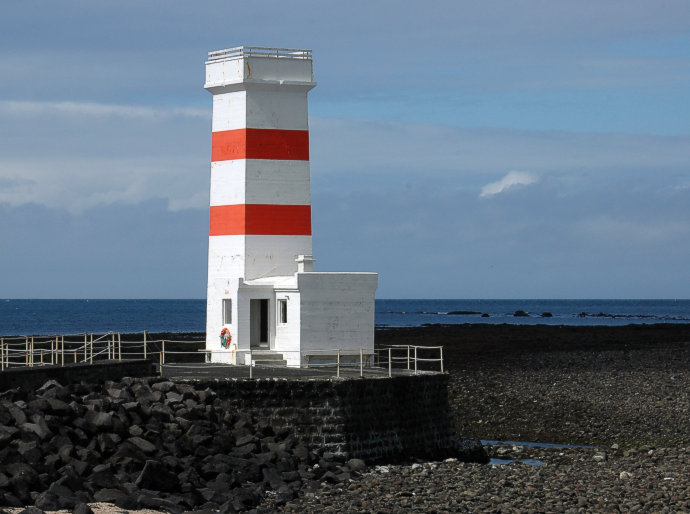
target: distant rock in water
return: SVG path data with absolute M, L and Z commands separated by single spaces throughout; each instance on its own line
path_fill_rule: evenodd
M 517 317 L 526 317 L 530 315 L 526 312 L 522 310 L 517 310 L 514 312 L 514 316 Z
M 589 317 L 602 317 L 615 318 L 619 316 L 611 314 L 600 312 L 597 314 L 591 314 L 586 312 L 582 312 L 578 315 L 580 318 Z
M 451 315 L 471 315 L 482 314 L 481 312 L 473 311 L 469 311 L 459 310 L 457 311 L 451 311 L 446 314 Z
M 541 317 L 548 318 L 553 317 L 553 314 L 550 312 L 543 312 L 541 315 Z
M 484 313 L 480 316 L 483 318 L 487 318 L 491 316 L 487 313 Z

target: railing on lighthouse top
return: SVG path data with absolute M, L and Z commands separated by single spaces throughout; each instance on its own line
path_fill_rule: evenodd
M 214 51 L 208 53 L 208 61 L 214 61 L 236 59 L 246 57 L 273 58 L 286 59 L 312 60 L 312 50 L 250 46 L 240 46 L 232 48 Z

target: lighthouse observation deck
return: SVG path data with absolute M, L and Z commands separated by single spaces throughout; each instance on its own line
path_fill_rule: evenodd
M 313 78 L 313 64 L 311 50 L 264 47 L 242 46 L 209 52 L 206 63 L 206 81 L 204 87 L 214 94 L 228 92 L 235 90 L 243 84 L 290 86 L 311 89 L 316 85 Z
M 283 59 L 289 59 L 312 60 L 312 50 L 250 46 L 240 46 L 227 49 L 213 51 L 208 53 L 208 61 L 213 61 L 233 59 L 239 59 L 245 57 L 274 58 Z

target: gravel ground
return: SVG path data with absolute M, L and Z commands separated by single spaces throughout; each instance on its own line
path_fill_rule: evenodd
M 320 488 L 289 504 L 285 512 L 449 512 L 468 511 L 511 512 L 589 512 L 609 511 L 690 512 L 690 480 L 688 471 L 690 464 L 690 449 L 642 448 L 625 456 L 622 450 L 580 449 L 522 449 L 514 452 L 512 446 L 492 446 L 490 451 L 509 450 L 500 457 L 538 458 L 544 462 L 539 466 L 516 463 L 504 465 L 464 464 L 454 460 L 375 467 L 345 488 Z
M 500 360 L 479 361 L 453 371 L 449 392 L 459 433 L 495 440 L 511 440 L 630 446 L 651 445 L 666 447 L 690 446 L 690 345 L 684 348 L 621 351 L 532 353 L 510 356 Z

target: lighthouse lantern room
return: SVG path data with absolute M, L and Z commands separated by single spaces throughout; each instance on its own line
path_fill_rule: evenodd
M 250 358 L 300 367 L 306 363 L 307 357 L 336 351 L 373 353 L 374 340 L 374 296 L 378 281 L 375 273 L 326 273 L 313 271 L 308 115 L 307 94 L 314 86 L 311 50 L 256 47 L 238 47 L 208 53 L 205 88 L 213 94 L 212 135 L 206 345 L 214 361 L 236 364 L 250 364 Z

